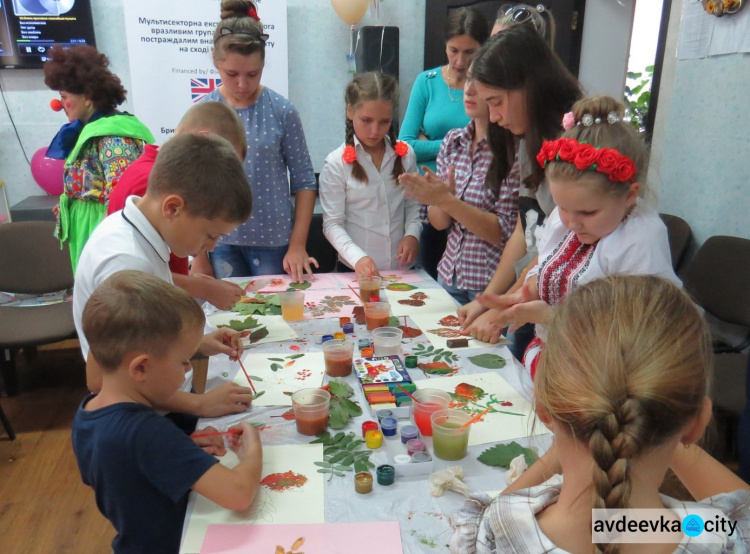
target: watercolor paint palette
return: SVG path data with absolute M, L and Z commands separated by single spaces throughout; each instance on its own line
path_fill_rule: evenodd
M 399 356 L 394 355 L 392 356 L 370 357 L 355 359 L 354 364 L 357 375 L 360 381 L 363 385 L 370 384 L 411 383 L 411 379 Z

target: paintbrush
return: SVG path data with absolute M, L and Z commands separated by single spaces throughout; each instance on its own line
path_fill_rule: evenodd
M 409 397 L 415 402 L 419 404 L 421 404 L 421 402 L 417 399 L 408 391 L 399 384 L 397 382 L 397 387 L 403 391 Z
M 474 423 L 480 420 L 482 416 L 483 416 L 491 410 L 491 407 L 488 406 L 485 410 L 478 414 L 476 414 L 469 420 L 459 427 L 459 430 L 462 430 L 469 426 L 469 425 Z
M 235 435 L 240 435 L 244 432 L 238 428 L 233 428 L 226 431 L 219 431 L 200 433 L 193 433 L 190 437 L 194 439 L 196 438 L 200 438 L 216 436 Z
M 254 394 L 258 394 L 251 380 L 249 375 L 245 369 L 241 359 L 238 354 L 237 360 L 248 382 L 250 387 Z M 230 346 L 231 346 L 231 339 L 229 339 L 226 336 L 224 342 Z

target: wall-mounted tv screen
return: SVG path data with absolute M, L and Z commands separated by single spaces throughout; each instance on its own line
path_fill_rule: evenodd
M 41 68 L 48 57 L 48 51 L 53 45 L 72 46 L 82 44 L 95 45 L 93 23 L 90 4 L 90 0 L 0 0 L 0 69 L 19 68 Z

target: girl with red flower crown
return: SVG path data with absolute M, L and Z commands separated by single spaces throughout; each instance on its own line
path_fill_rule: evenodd
M 567 131 L 557 140 L 544 142 L 536 160 L 543 169 L 556 207 L 545 222 L 539 241 L 538 264 L 528 272 L 524 286 L 517 293 L 502 295 L 484 294 L 476 297 L 484 306 L 500 309 L 501 325 L 519 326 L 528 322 L 536 324 L 536 337 L 527 348 L 523 362 L 533 377 L 540 350 L 546 337 L 545 326 L 555 307 L 575 288 L 585 283 L 614 274 L 658 275 L 680 284 L 672 268 L 667 231 L 657 212 L 638 197 L 645 189 L 641 171 L 646 156 L 642 141 L 630 125 L 622 120 L 624 106 L 608 96 L 599 96 L 577 102 L 563 120 Z
M 393 124 L 393 112 L 398 100 L 398 85 L 391 76 L 373 72 L 356 75 L 345 91 L 346 112 L 346 139 L 342 145 L 327 156 L 319 181 L 319 192 L 323 214 L 323 228 L 325 236 L 337 251 L 341 261 L 360 275 L 379 274 L 379 270 L 411 267 L 417 256 L 421 226 L 419 216 L 420 204 L 404 197 L 397 178 L 404 172 L 417 172 L 415 153 L 410 146 L 395 139 Z

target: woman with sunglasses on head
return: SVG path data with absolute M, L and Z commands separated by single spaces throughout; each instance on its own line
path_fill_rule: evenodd
M 249 276 L 287 272 L 296 281 L 301 281 L 305 272 L 312 274 L 311 263 L 317 266 L 317 262 L 306 253 L 306 243 L 314 206 L 317 186 L 299 114 L 290 101 L 261 84 L 265 55 L 265 42 L 268 38 L 259 19 L 254 2 L 247 0 L 222 0 L 221 5 L 221 19 L 214 33 L 213 59 L 223 84 L 202 101 L 220 101 L 235 109 L 247 132 L 248 151 L 244 163 L 253 196 L 253 213 L 249 220 L 221 239 L 210 257 L 197 257 L 193 263 L 193 271 L 221 278 L 233 276 Z M 295 197 L 294 210 L 290 196 L 290 184 Z
M 524 25 L 516 25 L 495 35 L 481 48 L 472 64 L 472 73 L 479 98 L 488 104 L 490 124 L 488 134 L 494 157 L 488 174 L 500 182 L 508 176 L 517 162 L 521 164 L 522 183 L 519 192 L 519 216 L 513 233 L 506 244 L 495 273 L 484 292 L 495 294 L 513 292 L 522 285 L 525 272 L 533 266 L 536 259 L 536 241 L 541 222 L 555 207 L 542 170 L 534 161 L 543 141 L 557 138 L 562 132 L 561 122 L 564 115 L 582 95 L 579 84 L 544 40 L 535 30 Z M 458 316 L 462 324 L 461 332 L 489 342 L 496 342 L 503 328 L 498 325 L 499 310 L 488 310 L 475 300 L 458 309 Z M 517 336 L 511 351 L 520 359 L 534 333 L 532 328 L 529 335 Z
M 524 4 L 502 5 L 497 13 L 496 19 L 491 32 L 492 36 L 501 31 L 516 25 L 525 25 L 530 27 L 540 34 L 551 47 L 554 48 L 555 36 L 555 22 L 551 12 L 542 4 L 538 4 L 534 7 Z
M 461 8 L 450 12 L 445 31 L 445 42 L 448 61 L 446 65 L 425 71 L 418 75 L 413 86 L 399 135 L 399 140 L 406 142 L 414 149 L 419 167 L 426 166 L 432 171 L 436 171 L 436 161 L 443 139 L 450 130 L 464 127 L 471 121 L 464 111 L 463 100 L 464 86 L 471 59 L 489 35 L 489 24 L 480 12 L 471 8 Z M 437 266 L 445 248 L 447 234 L 443 231 L 437 231 L 427 221 L 423 226 L 420 242 L 420 254 L 419 263 L 433 278 L 437 279 Z M 423 209 L 423 222 L 428 218 Z

